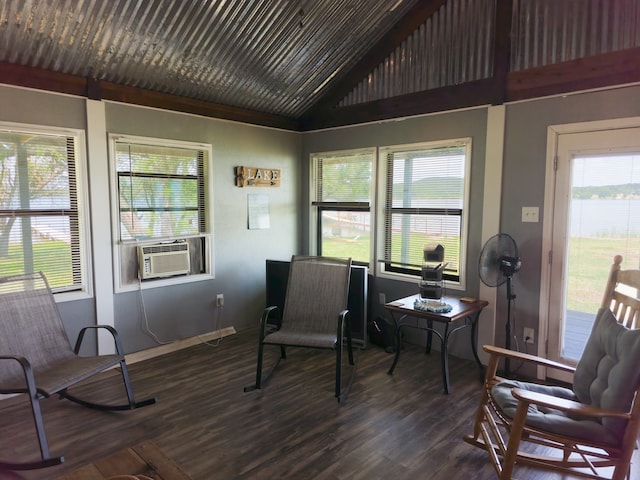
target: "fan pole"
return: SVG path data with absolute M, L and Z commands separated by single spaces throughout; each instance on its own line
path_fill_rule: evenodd
M 511 278 L 510 274 L 507 278 L 507 297 L 508 301 L 507 310 L 507 318 L 505 326 L 505 348 L 509 350 L 511 349 L 511 337 L 512 333 L 511 328 L 511 304 L 515 296 L 512 292 L 511 283 Z M 505 357 L 505 376 L 508 377 L 510 373 L 510 359 Z

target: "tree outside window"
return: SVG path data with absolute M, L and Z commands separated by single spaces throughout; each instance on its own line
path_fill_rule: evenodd
M 83 289 L 83 278 L 81 260 L 80 227 L 81 222 L 78 205 L 78 187 L 76 170 L 77 140 L 75 136 L 16 129 L 0 129 L 0 269 L 3 275 L 8 275 L 43 271 L 54 292 Z

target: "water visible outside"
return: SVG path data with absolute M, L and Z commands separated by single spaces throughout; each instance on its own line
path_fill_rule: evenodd
M 564 325 L 562 343 L 562 357 L 576 360 L 580 358 L 592 327 L 595 315 L 601 304 L 605 286 L 614 256 L 620 253 L 623 257 L 623 268 L 637 268 L 640 264 L 640 154 L 617 154 L 603 157 L 587 156 L 571 159 L 571 192 L 569 208 Z

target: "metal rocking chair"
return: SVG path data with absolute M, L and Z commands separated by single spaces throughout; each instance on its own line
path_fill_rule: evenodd
M 106 410 L 129 410 L 155 403 L 155 397 L 139 402 L 135 402 L 120 340 L 113 327 L 97 325 L 83 328 L 80 332 L 74 350 L 68 339 L 56 303 L 43 273 L 36 273 L 0 278 L 0 394 L 27 394 L 30 402 L 40 449 L 40 460 L 21 463 L 0 460 L 0 469 L 11 470 L 27 470 L 47 467 L 63 463 L 63 457 L 50 457 L 39 400 L 56 394 L 61 397 L 91 408 Z M 75 384 L 112 367 L 120 366 L 128 403 L 119 405 L 106 405 L 83 400 L 69 393 L 68 389 Z M 100 328 L 108 330 L 113 336 L 117 354 L 98 356 L 78 356 L 86 330 Z
M 322 257 L 293 256 L 290 266 L 289 277 L 280 329 L 273 331 L 269 330 L 269 316 L 277 307 L 271 306 L 264 310 L 261 320 L 256 378 L 255 386 L 245 387 L 245 391 L 260 389 L 265 385 L 282 358 L 286 358 L 286 347 L 306 347 L 332 350 L 336 352 L 335 395 L 339 402 L 346 400 L 355 372 L 351 333 L 347 304 L 350 274 L 351 259 L 342 259 Z M 264 377 L 262 372 L 264 345 L 280 346 L 280 356 L 271 370 Z M 342 389 L 342 363 L 343 345 L 345 338 L 351 372 L 347 388 Z

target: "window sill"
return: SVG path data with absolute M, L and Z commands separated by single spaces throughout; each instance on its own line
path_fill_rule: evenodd
M 131 283 L 126 285 L 122 285 L 117 288 L 115 293 L 121 293 L 165 287 L 185 284 L 203 281 L 211 280 L 215 278 L 213 274 L 204 273 L 206 274 L 186 275 L 163 278 L 159 278 L 151 280 L 139 281 L 135 283 Z

